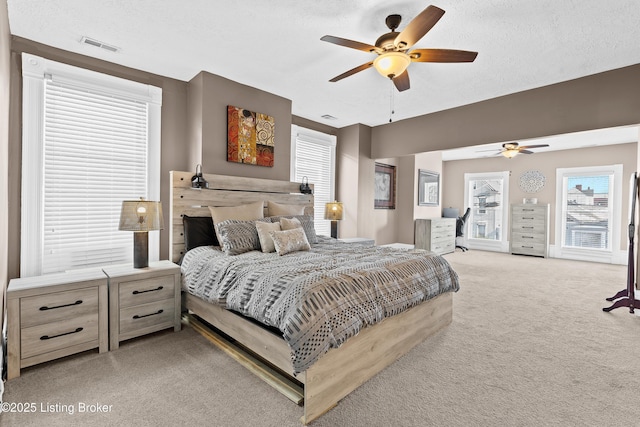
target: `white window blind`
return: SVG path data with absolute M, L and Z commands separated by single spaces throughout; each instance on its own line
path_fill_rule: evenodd
M 85 267 L 129 262 L 131 258 L 131 235 L 117 230 L 122 200 L 134 200 L 147 193 L 147 103 L 88 92 L 45 81 L 44 148 L 43 258 L 42 273 Z
M 160 116 L 159 89 L 28 56 L 23 62 L 24 89 L 23 94 L 23 186 L 21 275 L 25 276 L 120 263 L 132 262 L 132 233 L 117 230 L 122 200 L 134 200 L 142 197 L 159 200 L 159 120 Z M 158 259 L 157 237 L 150 233 L 150 259 Z
M 320 235 L 330 236 L 330 221 L 324 219 L 325 204 L 334 200 L 335 166 L 335 155 L 336 137 L 296 126 L 292 126 L 291 181 L 301 182 L 305 176 L 309 183 L 314 185 L 314 221 L 316 232 Z

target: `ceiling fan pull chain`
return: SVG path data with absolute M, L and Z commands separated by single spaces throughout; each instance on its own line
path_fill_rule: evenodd
M 395 112 L 394 109 L 394 85 L 392 79 L 389 79 L 390 83 L 391 81 L 390 90 L 390 114 L 389 123 L 393 122 L 392 121 L 392 117 Z

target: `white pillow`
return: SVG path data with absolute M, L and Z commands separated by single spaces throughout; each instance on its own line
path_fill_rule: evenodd
M 270 232 L 275 231 L 281 231 L 280 223 L 276 223 L 256 222 L 256 227 L 258 234 L 259 239 L 262 252 L 266 253 L 275 252 L 275 248 L 273 239 L 270 235 Z
M 300 221 L 296 218 L 280 218 L 280 222 L 281 230 L 289 230 L 299 228 L 303 228 L 303 227 Z
M 267 204 L 268 215 L 271 216 L 296 215 L 303 215 L 304 213 L 305 206 L 301 205 L 282 204 L 270 201 L 268 201 Z
M 301 251 L 306 251 L 310 250 L 310 246 L 303 228 L 296 228 L 291 230 L 279 231 L 272 231 L 269 233 L 273 240 L 276 252 L 280 255 L 284 255 L 292 252 Z
M 244 221 L 249 221 L 264 218 L 264 201 L 258 201 L 253 203 L 243 205 L 227 207 L 209 207 L 214 225 L 214 228 L 219 240 L 219 234 L 217 231 L 217 226 L 219 223 L 230 219 Z

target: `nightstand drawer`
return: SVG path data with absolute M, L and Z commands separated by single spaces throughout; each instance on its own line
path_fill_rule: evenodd
M 119 288 L 120 308 L 133 306 L 146 303 L 174 298 L 175 289 L 174 288 L 174 275 L 165 275 L 165 276 L 140 280 L 137 280 L 121 283 Z
M 98 341 L 99 337 L 99 316 L 97 310 L 93 313 L 90 313 L 72 318 L 25 328 L 21 330 L 21 358 L 24 359 L 87 342 Z
M 73 319 L 88 313 L 98 313 L 98 287 L 46 294 L 29 297 L 20 298 L 20 322 L 22 328 L 68 319 Z
M 119 322 L 120 334 L 126 334 L 130 332 L 164 324 L 168 327 L 173 325 L 174 319 L 175 298 L 153 302 L 141 305 L 121 309 Z

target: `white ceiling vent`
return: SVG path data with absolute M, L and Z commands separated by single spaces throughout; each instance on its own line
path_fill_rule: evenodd
M 83 36 L 80 41 L 83 44 L 85 44 L 101 48 L 111 52 L 118 52 L 121 50 L 118 47 L 101 42 L 100 41 Z

